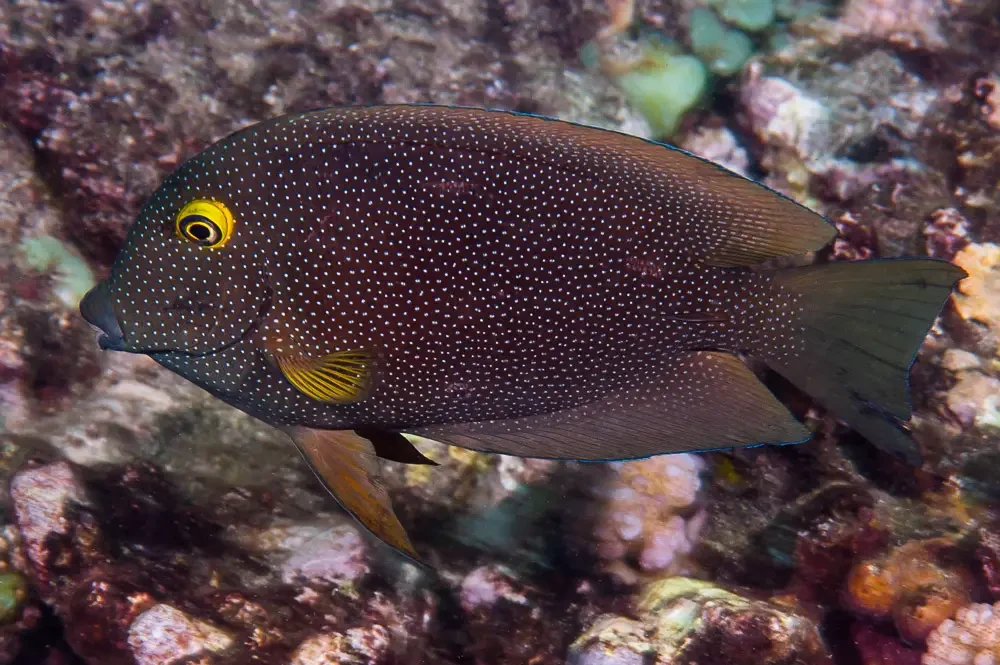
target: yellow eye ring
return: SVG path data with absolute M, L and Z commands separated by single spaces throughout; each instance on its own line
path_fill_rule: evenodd
M 188 203 L 181 209 L 176 218 L 176 230 L 179 237 L 202 247 L 213 249 L 219 248 L 225 245 L 232 235 L 234 227 L 234 218 L 228 207 L 218 201 L 206 199 L 197 199 Z

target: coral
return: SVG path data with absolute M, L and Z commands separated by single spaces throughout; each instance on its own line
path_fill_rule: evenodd
M 971 604 L 963 607 L 955 612 L 954 619 L 946 619 L 927 637 L 927 650 L 921 661 L 922 665 L 990 665 L 1000 659 L 1000 602 L 991 606 L 987 604 Z
M 605 615 L 572 644 L 569 652 L 568 665 L 642 665 L 658 655 L 656 647 L 651 639 L 649 628 L 642 623 L 623 617 Z
M 678 570 L 697 537 L 702 521 L 695 508 L 703 465 L 701 458 L 691 454 L 678 454 L 612 464 L 613 476 L 593 489 L 599 511 L 596 521 L 587 520 L 588 527 L 596 539 L 596 552 L 609 568 L 625 581 L 638 581 L 637 572 L 648 575 Z M 640 571 L 631 570 L 628 561 L 636 561 Z
M 891 619 L 899 633 L 906 641 L 920 643 L 943 621 L 968 602 L 972 581 L 969 571 L 948 562 L 953 545 L 944 540 L 936 540 L 910 542 L 894 549 L 882 558 L 863 560 L 854 565 L 848 577 L 845 593 L 847 605 L 861 615 Z
M 172 665 L 207 652 L 222 652 L 232 645 L 232 638 L 221 630 L 204 622 L 196 620 L 170 605 L 158 604 L 142 613 L 132 622 L 128 632 L 128 643 L 135 657 L 137 665 Z
M 969 429 L 975 427 L 984 432 L 1000 433 L 1000 379 L 981 372 L 979 362 L 974 365 L 967 365 L 955 372 L 956 380 L 947 392 L 946 403 L 949 412 L 963 427 Z M 954 359 L 955 355 L 949 356 Z
M 747 126 L 767 146 L 761 160 L 773 173 L 771 182 L 784 173 L 784 180 L 799 189 L 809 186 L 808 178 L 819 176 L 823 194 L 836 200 L 851 201 L 877 183 L 892 192 L 892 179 L 907 179 L 915 172 L 927 179 L 933 174 L 921 173 L 918 165 L 902 158 L 921 136 L 921 130 L 941 93 L 910 72 L 899 58 L 874 49 L 844 62 L 825 52 L 809 54 L 817 59 L 803 73 L 799 53 L 783 51 L 754 63 L 746 69 L 741 95 Z M 935 208 L 945 207 L 949 200 L 946 190 L 941 199 L 933 201 Z M 869 95 L 868 90 L 881 90 L 879 95 Z M 920 218 L 932 212 L 928 208 Z
M 687 578 L 674 577 L 650 583 L 637 602 L 638 620 L 604 615 L 571 645 L 568 661 L 571 665 L 626 664 L 649 662 L 706 664 L 717 663 L 765 665 L 783 663 L 828 663 L 829 658 L 815 625 L 804 617 L 766 602 L 750 600 L 709 583 Z
M 786 185 L 782 189 L 803 199 L 809 184 L 809 170 L 821 170 L 826 167 L 816 164 L 823 152 L 822 147 L 830 144 L 832 128 L 831 112 L 819 99 L 780 77 L 763 75 L 763 70 L 758 64 L 747 68 L 746 80 L 741 88 L 741 100 L 746 112 L 747 123 L 759 140 L 770 148 L 763 161 L 768 168 L 781 173 Z
M 963 241 L 964 247 L 954 255 L 953 262 L 968 271 L 969 276 L 960 282 L 953 298 L 955 310 L 968 327 L 967 334 L 976 340 L 973 347 L 980 355 L 952 348 L 944 354 L 941 366 L 951 374 L 952 382 L 944 396 L 947 413 L 966 430 L 974 428 L 988 435 L 1000 432 L 1000 341 L 1000 307 L 997 303 L 996 293 L 1000 290 L 1000 246 L 992 243 L 970 243 Z
M 975 556 L 986 587 L 992 598 L 996 599 L 1000 598 L 1000 533 L 995 522 L 988 522 L 978 529 L 979 535 Z

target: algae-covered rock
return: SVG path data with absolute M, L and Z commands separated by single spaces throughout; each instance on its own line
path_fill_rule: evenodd
M 848 577 L 844 597 L 848 607 L 858 614 L 892 621 L 902 638 L 912 644 L 919 644 L 945 619 L 970 602 L 969 591 L 973 585 L 970 571 L 954 564 L 954 550 L 945 538 L 905 543 L 882 556 L 856 562 Z
M 377 624 L 363 628 L 352 628 L 342 633 L 324 633 L 313 636 L 303 642 L 293 654 L 290 665 L 376 665 L 386 662 L 390 655 L 390 645 L 391 633 L 386 627 Z
M 75 250 L 53 236 L 40 236 L 25 239 L 19 246 L 25 261 L 32 269 L 42 273 L 54 273 L 57 283 L 55 294 L 67 308 L 75 308 L 86 293 L 95 283 L 95 278 L 89 266 Z
M 605 615 L 572 644 L 568 661 L 573 665 L 649 663 L 707 665 L 715 663 L 728 663 L 734 665 L 775 665 L 788 663 L 817 664 L 831 662 L 815 624 L 809 619 L 795 612 L 764 601 L 752 600 L 707 582 L 683 577 L 671 577 L 654 582 L 647 586 L 637 601 L 638 620 Z
M 158 604 L 138 616 L 129 629 L 128 642 L 134 655 L 137 665 L 171 665 L 182 662 L 188 662 L 191 657 L 209 653 L 225 651 L 232 643 L 232 638 L 219 628 L 193 618 L 174 607 L 164 604 Z

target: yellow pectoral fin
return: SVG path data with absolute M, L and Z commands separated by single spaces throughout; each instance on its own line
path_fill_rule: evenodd
M 379 466 L 372 443 L 349 431 L 333 431 L 293 428 L 289 433 L 315 473 L 342 506 L 371 532 L 385 542 L 417 562 L 419 558 L 409 539 L 405 530 L 395 515 L 387 492 L 380 479 Z
M 374 359 L 370 352 L 363 350 L 348 350 L 335 352 L 317 359 L 310 359 L 294 353 L 275 353 L 275 358 L 282 373 L 289 382 L 302 393 L 317 401 L 341 403 L 353 402 L 364 398 L 370 386 Z

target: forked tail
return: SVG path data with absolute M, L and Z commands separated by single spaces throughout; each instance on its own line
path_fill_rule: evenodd
M 943 261 L 928 259 L 894 259 L 849 263 L 837 263 L 779 270 L 772 275 L 775 282 L 796 295 L 802 312 L 798 334 L 805 336 L 802 351 L 793 359 L 767 361 L 775 369 L 874 444 L 912 463 L 919 463 L 919 449 L 900 426 L 910 418 L 909 371 L 918 350 L 956 282 L 967 275 L 962 269 Z

